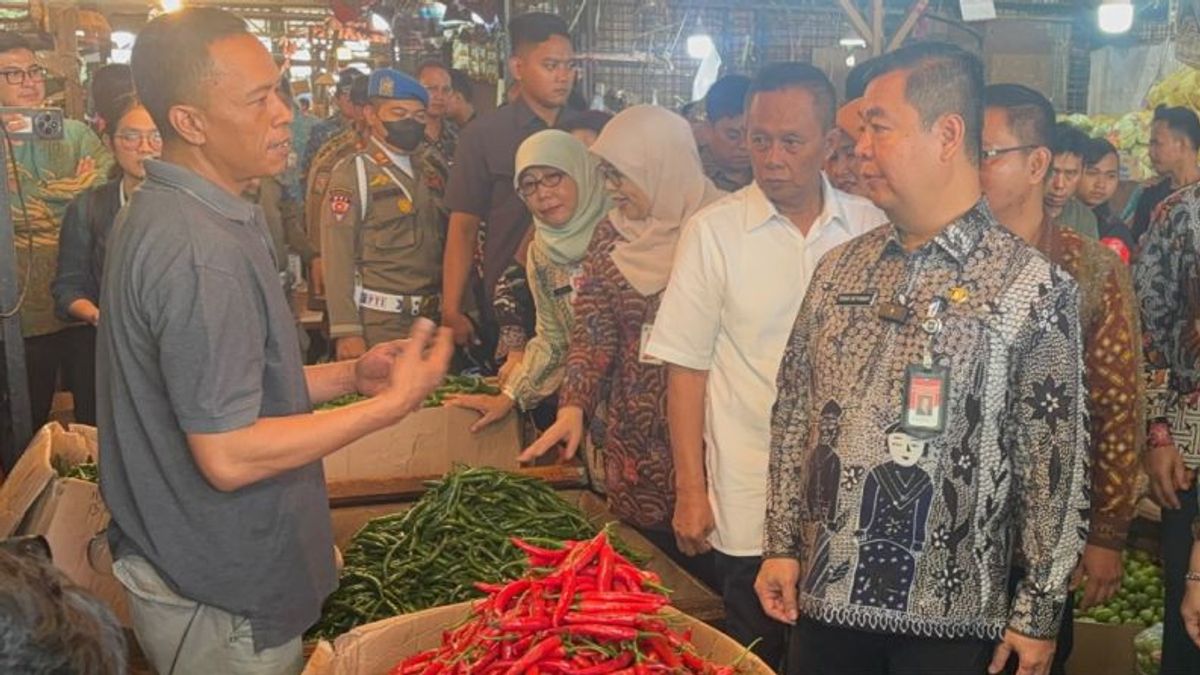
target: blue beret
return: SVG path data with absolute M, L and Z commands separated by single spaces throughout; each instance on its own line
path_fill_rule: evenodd
M 429 100 L 428 92 L 417 80 L 402 72 L 394 69 L 385 68 L 374 70 L 370 76 L 368 88 L 368 98 L 384 98 L 401 100 L 406 99 L 415 99 L 428 106 Z

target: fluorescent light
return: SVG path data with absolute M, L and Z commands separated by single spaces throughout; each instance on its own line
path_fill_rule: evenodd
M 848 48 L 864 48 L 868 45 L 864 39 L 857 37 L 851 38 L 842 38 L 839 42 L 840 46 Z
M 342 61 L 346 61 L 350 60 L 353 56 L 350 49 L 344 46 L 336 48 L 335 52 L 337 60 Z
M 174 12 L 183 8 L 183 0 L 158 0 L 164 12 Z
M 687 51 L 689 56 L 694 59 L 703 60 L 715 50 L 715 45 L 711 37 L 704 33 L 697 33 L 688 37 L 687 42 Z
M 391 32 L 391 26 L 388 20 L 376 13 L 372 12 L 370 20 L 372 30 L 379 32 Z
M 1133 25 L 1134 9 L 1130 0 L 1107 0 L 1098 6 L 1098 25 L 1103 32 L 1113 34 L 1126 33 Z

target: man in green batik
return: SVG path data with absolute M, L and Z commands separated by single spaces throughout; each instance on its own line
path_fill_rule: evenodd
M 114 161 L 99 139 L 83 122 L 65 119 L 63 140 L 53 141 L 11 140 L 12 159 L 5 164 L 16 242 L 19 278 L 25 291 L 21 312 L 34 430 L 46 422 L 60 370 L 64 381 L 77 399 L 94 400 L 94 375 L 90 356 L 94 351 L 94 327 L 66 324 L 55 317 L 50 285 L 55 275 L 61 219 L 69 202 L 78 194 L 106 176 Z M 44 104 L 46 69 L 38 63 L 30 43 L 18 34 L 0 30 L 0 107 L 38 108 Z M 19 131 L 25 119 L 19 116 L 3 119 L 9 131 Z M 0 414 L 8 404 L 7 399 L 0 401 Z M 95 419 L 76 420 L 94 425 Z M 16 161 L 16 177 L 11 166 Z

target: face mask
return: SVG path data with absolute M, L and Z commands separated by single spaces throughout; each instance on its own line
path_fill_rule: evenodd
M 413 119 L 382 122 L 386 133 L 386 142 L 399 150 L 406 152 L 412 152 L 418 147 L 424 138 L 425 128 L 424 124 Z

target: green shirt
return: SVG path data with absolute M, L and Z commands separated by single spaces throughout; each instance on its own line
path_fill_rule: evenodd
M 573 303 L 575 281 L 581 269 L 580 265 L 561 265 L 552 261 L 535 246 L 529 246 L 527 267 L 529 271 L 530 289 L 536 308 L 536 335 L 525 344 L 523 359 L 506 387 L 506 392 L 522 410 L 530 410 L 558 390 L 563 381 L 571 331 L 574 325 Z
M 31 141 L 13 142 L 13 152 L 18 171 L 16 183 L 12 178 L 11 163 L 6 163 L 5 171 L 9 178 L 10 202 L 16 237 L 16 249 L 20 279 L 25 291 L 24 301 L 21 308 L 23 335 L 30 337 L 53 333 L 67 326 L 54 315 L 54 303 L 50 288 L 56 272 L 60 228 L 67 205 L 79 194 L 107 176 L 113 164 L 113 159 L 98 137 L 84 124 L 75 120 L 65 120 L 63 140 L 54 141 Z M 91 157 L 96 165 L 89 171 L 77 176 L 77 167 L 83 157 Z
M 1065 205 L 1062 212 L 1056 220 L 1055 224 L 1078 233 L 1093 240 L 1099 240 L 1099 230 L 1097 220 L 1092 210 L 1073 197 Z

